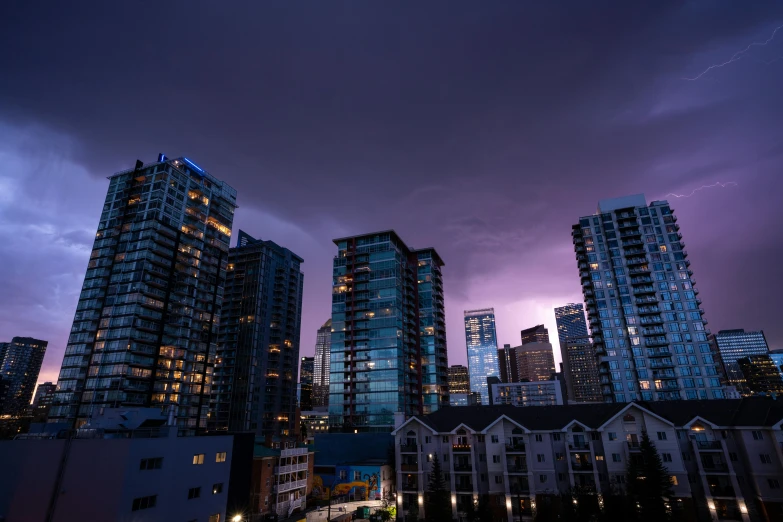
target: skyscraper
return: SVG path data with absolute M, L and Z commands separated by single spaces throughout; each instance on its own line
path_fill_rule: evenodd
M 95 410 L 105 407 L 160 407 L 183 428 L 205 428 L 231 231 L 237 192 L 185 157 L 171 160 L 162 155 L 157 162 L 145 165 L 138 160 L 135 167 L 112 175 L 61 369 L 49 421 L 84 424 Z
M 394 424 L 394 414 L 398 412 L 409 415 L 433 412 L 448 403 L 445 321 L 441 268 L 444 264 L 433 248 L 415 249 L 407 247 L 393 230 L 335 239 L 338 250 L 333 263 L 333 278 L 330 394 L 329 403 L 329 421 L 332 429 L 347 431 L 391 431 Z
M 548 330 L 541 324 L 521 331 L 521 344 L 523 345 L 536 342 L 549 343 L 549 339 Z
M 770 350 L 769 355 L 778 370 L 783 377 L 783 350 L 779 349 L 777 350 Z
M 302 258 L 273 242 L 256 239 L 240 230 L 238 236 L 238 246 L 229 251 L 227 278 L 211 401 L 209 425 L 210 430 L 253 431 L 262 436 L 288 436 L 294 433 L 303 283 Z
M 564 378 L 566 384 L 568 401 L 576 403 L 589 402 L 602 402 L 603 398 L 601 392 L 598 369 L 593 348 L 589 336 L 581 337 L 568 337 L 560 343 Z
M 49 382 L 45 382 L 38 385 L 36 389 L 35 394 L 31 408 L 33 422 L 45 422 L 49 412 L 54 394 L 56 390 L 56 384 Z
M 314 357 L 302 357 L 300 366 L 299 389 L 299 400 L 300 410 L 305 411 L 309 411 L 313 409 L 313 388 L 314 366 Z
M 553 355 L 553 348 L 551 344 L 547 342 L 529 342 L 514 349 L 517 359 L 517 366 L 519 381 L 526 382 L 547 381 L 552 378 L 552 374 L 556 373 Z
M 583 338 L 588 336 L 587 324 L 586 324 L 583 305 L 580 303 L 570 303 L 561 307 L 555 308 L 555 315 L 558 333 L 559 345 L 563 348 L 568 338 Z
M 500 376 L 501 383 L 510 383 L 519 382 L 517 363 L 516 349 L 509 344 L 504 344 L 503 348 L 498 349 L 498 353 Z
M 746 395 L 757 395 L 761 394 L 768 395 L 774 394 L 779 395 L 783 395 L 783 378 L 771 357 L 767 354 L 761 355 L 753 355 L 740 358 L 736 362 L 743 376 L 743 387 Z
M 450 394 L 466 394 L 471 392 L 468 368 L 462 365 L 453 365 L 448 368 L 448 386 Z
M 745 378 L 737 361 L 741 358 L 759 355 L 768 355 L 769 349 L 763 331 L 747 332 L 743 329 L 735 329 L 731 330 L 721 330 L 716 334 L 709 337 L 723 364 L 728 383 L 736 388 L 741 394 L 747 394 L 751 392 L 746 385 Z
M 648 207 L 644 196 L 642 194 L 601 201 L 596 214 L 582 217 L 572 228 L 574 246 L 601 379 L 604 400 L 618 402 L 634 400 L 710 399 L 724 397 L 719 366 L 710 352 L 701 300 L 697 295 L 677 219 L 667 201 L 653 201 Z
M 4 393 L 0 405 L 0 416 L 22 417 L 26 412 L 32 399 L 48 342 L 27 337 L 15 337 L 9 342 L 0 344 L 0 378 L 3 382 Z
M 489 405 L 489 395 L 486 378 L 490 376 L 500 376 L 498 360 L 498 348 L 496 336 L 494 308 L 464 311 L 464 318 L 471 391 L 480 394 L 481 404 Z
M 330 317 L 319 329 L 317 333 L 315 352 L 313 384 L 313 407 L 320 408 L 328 406 L 329 398 L 330 368 L 330 356 L 332 321 Z

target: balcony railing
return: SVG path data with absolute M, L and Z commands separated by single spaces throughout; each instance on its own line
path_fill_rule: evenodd
M 579 463 L 571 462 L 571 466 L 573 471 L 592 471 L 593 467 L 592 463 L 584 462 L 586 463 Z
M 526 444 L 517 442 L 517 443 L 506 444 L 506 451 L 509 452 L 525 452 L 525 445 Z
M 627 441 L 627 444 L 629 451 L 633 452 L 637 452 L 641 451 L 640 445 L 639 441 Z
M 472 451 L 471 450 L 471 445 L 469 444 L 453 444 L 452 447 L 453 452 L 458 452 L 463 453 Z
M 409 443 L 405 443 L 401 444 L 400 449 L 401 452 L 411 453 L 415 453 L 418 452 L 418 447 L 417 443 L 413 442 L 407 442 Z
M 455 486 L 455 490 L 459 492 L 472 492 L 473 490 L 473 485 L 469 483 L 457 483 Z
M 696 443 L 697 448 L 701 450 L 721 450 L 722 448 L 721 442 L 716 440 L 710 441 L 701 441 L 697 440 Z
M 587 441 L 574 441 L 569 443 L 569 449 L 574 450 L 584 450 L 589 449 L 589 442 Z
M 473 469 L 471 464 L 454 464 L 453 468 L 454 472 L 472 472 Z

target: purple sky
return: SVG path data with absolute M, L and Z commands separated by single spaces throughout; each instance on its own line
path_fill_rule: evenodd
M 783 5 L 778 2 L 613 1 L 533 2 L 330 2 L 250 2 L 227 9 L 212 1 L 63 3 L 5 2 L 0 9 L 0 257 L 0 341 L 20 334 L 50 341 L 41 379 L 56 379 L 107 185 L 106 176 L 163 153 L 188 156 L 239 191 L 235 228 L 284 245 L 304 258 L 305 288 L 301 353 L 312 355 L 316 330 L 330 315 L 332 238 L 393 227 L 413 247 L 435 246 L 447 264 L 444 271 L 450 364 L 466 363 L 462 313 L 465 308 L 495 307 L 499 343 L 519 344 L 519 330 L 544 321 L 554 336 L 554 306 L 582 299 L 569 230 L 579 216 L 593 213 L 599 199 L 644 191 L 649 201 L 717 182 L 736 181 L 736 186 L 706 189 L 689 198 L 670 198 L 677 213 L 711 329 L 764 329 L 773 348 L 783 346 L 783 327 L 777 306 L 783 286 L 783 204 L 783 103 L 783 58 L 783 29 L 767 46 L 754 46 L 736 62 L 687 81 L 754 42 L 764 42 L 783 21 Z

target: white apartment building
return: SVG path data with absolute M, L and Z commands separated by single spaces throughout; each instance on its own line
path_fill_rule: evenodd
M 479 496 L 488 495 L 494 516 L 513 522 L 533 519 L 537 504 L 569 491 L 596 495 L 597 506 L 602 506 L 604 495 L 624 492 L 628 461 L 639 453 L 642 433 L 647 431 L 672 478 L 674 497 L 670 499 L 674 509 L 690 512 L 697 520 L 773 521 L 783 512 L 783 403 L 770 399 L 756 398 L 738 400 L 680 401 L 616 404 L 607 403 L 525 408 L 506 406 L 448 408 L 427 416 L 410 418 L 394 430 L 397 456 L 398 511 L 403 517 L 412 514 L 425 519 L 424 503 L 432 459 L 437 455 L 451 490 L 453 516 L 463 521 L 469 504 L 478 502 Z

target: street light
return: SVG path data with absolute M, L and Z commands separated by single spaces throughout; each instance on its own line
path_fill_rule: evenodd
M 242 522 L 243 518 L 241 514 L 237 514 L 232 518 L 232 522 Z

